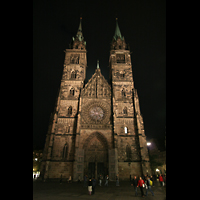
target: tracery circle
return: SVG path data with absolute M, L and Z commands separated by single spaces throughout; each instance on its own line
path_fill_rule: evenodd
M 89 113 L 92 118 L 97 121 L 101 120 L 103 118 L 104 114 L 104 113 L 103 109 L 97 106 L 90 108 Z

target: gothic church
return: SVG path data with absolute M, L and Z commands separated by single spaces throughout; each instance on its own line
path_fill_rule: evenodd
M 46 141 L 43 154 L 43 160 L 41 166 L 41 175 L 44 179 L 51 178 L 69 178 L 70 175 L 74 181 L 78 180 L 79 175 L 82 180 L 85 174 L 91 177 L 99 178 L 100 173 L 103 177 L 109 175 L 110 180 L 114 180 L 118 173 L 120 180 L 127 180 L 132 175 L 138 176 L 144 174 L 151 173 L 148 153 L 142 115 L 140 114 L 139 100 L 137 91 L 134 87 L 131 58 L 130 53 L 124 38 L 121 34 L 117 19 L 115 33 L 112 39 L 110 50 L 109 66 L 111 82 L 111 86 L 107 81 L 102 74 L 98 61 L 96 70 L 86 85 L 84 82 L 86 77 L 87 59 L 86 43 L 83 36 L 81 20 L 76 36 L 72 38 L 69 48 L 65 50 L 65 56 L 63 73 L 59 92 L 54 112 L 51 117 L 50 123 L 46 137 Z

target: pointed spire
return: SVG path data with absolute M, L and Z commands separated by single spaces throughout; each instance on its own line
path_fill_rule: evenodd
M 82 27 L 82 23 L 81 25 L 82 19 L 82 17 L 80 17 L 80 22 L 79 27 L 77 32 L 76 37 L 78 37 L 79 41 L 82 41 L 83 40 Z
M 118 23 L 118 18 L 116 18 L 116 27 L 114 37 L 115 41 L 119 36 L 122 40 L 123 38 L 120 31 Z
M 69 46 L 70 49 L 78 49 L 85 50 L 86 48 L 86 41 L 84 41 L 84 39 L 82 31 L 82 17 L 80 17 L 80 21 L 77 33 L 75 37 L 72 37 L 72 41 Z
M 99 60 L 97 60 L 97 69 L 99 69 Z

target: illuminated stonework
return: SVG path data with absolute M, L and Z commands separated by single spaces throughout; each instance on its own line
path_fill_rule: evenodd
M 143 119 L 140 110 L 138 94 L 134 86 L 131 58 L 131 54 L 119 29 L 117 20 L 115 34 L 112 41 L 109 62 L 109 71 L 111 79 L 110 85 L 101 73 L 101 66 L 98 62 L 95 72 L 85 85 L 87 62 L 87 58 L 86 43 L 83 36 L 81 22 L 76 36 L 72 41 L 70 48 L 65 50 L 65 56 L 62 79 L 55 109 L 51 116 L 50 123 L 45 144 L 41 169 L 41 175 L 44 179 L 49 178 L 60 178 L 67 179 L 70 175 L 75 182 L 79 176 L 83 180 L 84 175 L 97 178 L 101 174 L 103 177 L 108 174 L 111 181 L 115 179 L 118 173 L 121 180 L 128 180 L 131 175 L 141 176 L 142 174 L 151 173 L 144 129 Z

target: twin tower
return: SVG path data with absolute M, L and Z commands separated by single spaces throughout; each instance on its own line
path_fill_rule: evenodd
M 119 175 L 120 180 L 128 180 L 131 175 L 141 176 L 143 174 L 151 174 L 150 166 L 142 115 L 140 114 L 139 100 L 137 91 L 134 87 L 130 50 L 127 49 L 127 45 L 124 38 L 121 34 L 117 19 L 115 33 L 112 39 L 110 52 L 109 65 L 111 86 L 107 81 L 102 74 L 98 64 L 95 72 L 92 76 L 88 83 L 84 83 L 86 77 L 87 59 L 86 43 L 84 40 L 81 21 L 76 35 L 72 40 L 69 49 L 65 49 L 65 56 L 63 73 L 55 109 L 51 116 L 50 123 L 46 137 L 46 141 L 43 154 L 43 160 L 41 166 L 41 175 L 44 179 L 51 178 L 69 178 L 70 175 L 75 182 L 79 177 L 83 179 L 84 175 L 97 178 L 103 176 L 109 175 L 110 180 L 115 180 L 116 175 Z

